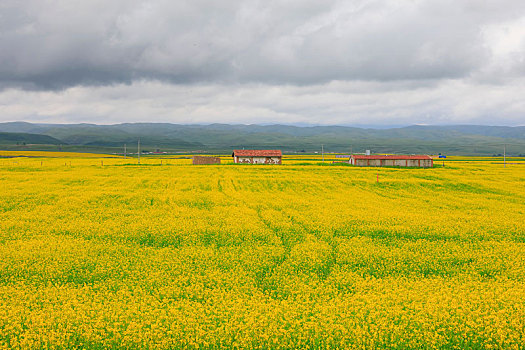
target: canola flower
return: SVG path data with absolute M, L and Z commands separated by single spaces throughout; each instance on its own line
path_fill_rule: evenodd
M 192 166 L 189 157 L 143 158 L 139 167 L 135 159 L 103 158 L 75 154 L 47 157 L 44 151 L 35 158 L 0 158 L 0 349 L 58 348 L 336 348 L 522 349 L 525 337 L 525 165 L 514 164 L 503 168 L 497 158 L 447 158 L 446 166 L 429 169 L 362 168 L 324 164 L 316 156 L 288 156 L 282 166 L 231 165 L 225 156 L 222 165 Z

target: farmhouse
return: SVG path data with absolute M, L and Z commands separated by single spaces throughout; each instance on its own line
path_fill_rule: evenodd
M 257 164 L 282 164 L 282 152 L 279 150 L 234 150 L 232 154 L 233 160 L 234 158 L 234 163 Z
M 219 157 L 205 156 L 193 156 L 192 161 L 193 161 L 193 165 L 202 165 L 215 164 L 219 164 L 221 163 L 221 159 Z
M 433 167 L 433 160 L 430 156 L 424 155 L 352 155 L 350 158 L 349 163 L 356 166 L 369 166 L 374 167 L 387 166 L 410 167 Z

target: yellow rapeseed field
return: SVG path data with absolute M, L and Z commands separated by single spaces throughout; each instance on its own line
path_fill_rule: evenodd
M 322 163 L 319 156 L 287 156 L 281 166 L 234 165 L 226 155 L 222 165 L 192 166 L 189 157 L 171 156 L 137 159 L 66 154 L 0 152 L 0 207 L 0 348 L 29 349 L 52 348 L 216 348 L 447 349 L 523 349 L 525 345 L 525 162 L 513 158 L 505 169 L 498 158 L 451 158 L 431 169 L 360 168 L 331 163 L 332 158 Z

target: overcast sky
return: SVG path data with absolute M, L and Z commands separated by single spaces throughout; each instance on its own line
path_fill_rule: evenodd
M 147 1 L 121 0 L 0 0 L 0 121 L 60 122 L 69 123 L 83 122 L 105 124 L 125 122 L 222 123 L 259 123 L 368 125 L 452 124 L 525 125 L 525 0 L 369 0 L 342 1 L 296 0 L 291 1 L 169 0 Z

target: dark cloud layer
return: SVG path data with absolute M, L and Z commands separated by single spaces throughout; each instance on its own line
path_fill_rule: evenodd
M 4 86 L 34 87 L 43 89 L 64 88 L 77 85 L 104 85 L 114 83 L 127 83 L 140 79 L 157 79 L 180 84 L 200 82 L 259 82 L 273 84 L 314 84 L 337 80 L 401 80 L 458 78 L 470 76 L 491 63 L 492 54 L 483 34 L 488 26 L 517 19 L 525 13 L 525 2 L 520 0 L 478 1 L 411 1 L 407 0 L 327 1 L 147 1 L 3 0 L 0 7 L 0 79 Z

